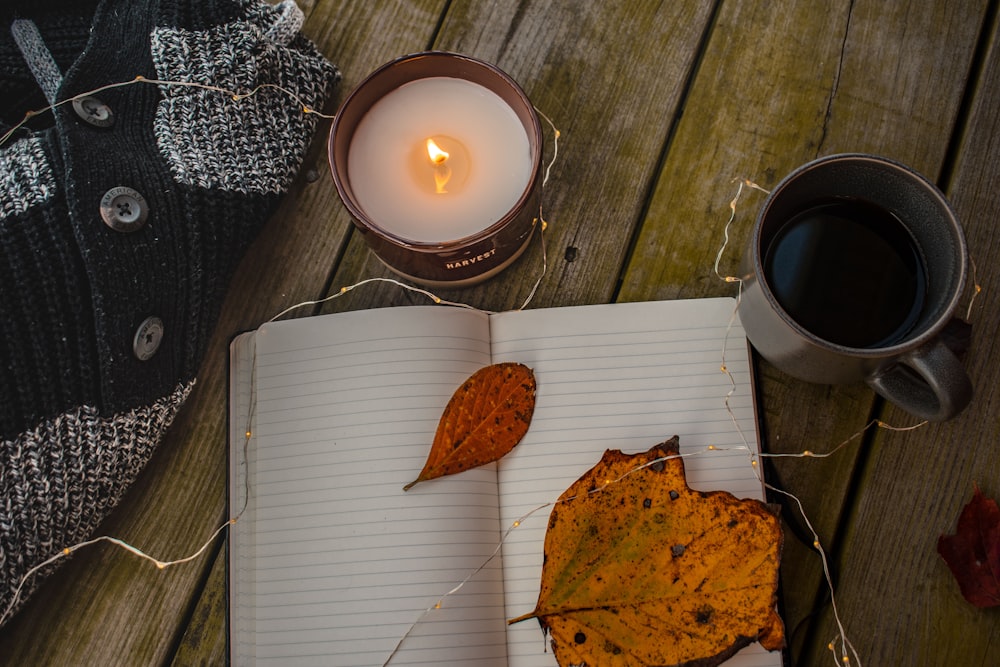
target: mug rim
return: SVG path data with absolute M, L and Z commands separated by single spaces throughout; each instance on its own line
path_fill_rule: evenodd
M 769 305 L 785 324 L 812 344 L 839 354 L 860 358 L 879 358 L 898 355 L 921 347 L 932 341 L 950 321 L 964 293 L 968 270 L 968 252 L 964 231 L 947 198 L 935 184 L 914 169 L 894 159 L 862 152 L 832 154 L 816 158 L 799 166 L 787 174 L 768 194 L 755 219 L 750 242 L 752 250 L 752 270 Z M 955 242 L 958 279 L 951 293 L 938 310 L 933 319 L 914 336 L 906 335 L 901 341 L 878 347 L 855 347 L 830 341 L 805 328 L 785 310 L 774 294 L 764 272 L 764 250 L 761 243 L 761 234 L 764 220 L 775 201 L 792 182 L 804 173 L 833 162 L 866 162 L 894 168 L 921 185 L 947 215 L 950 232 Z

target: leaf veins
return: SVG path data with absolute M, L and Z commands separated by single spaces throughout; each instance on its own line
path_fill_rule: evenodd
M 642 454 L 630 455 L 608 450 L 600 462 L 565 491 L 553 509 L 545 539 L 543 572 L 536 610 L 511 622 L 536 617 L 551 635 L 554 653 L 560 665 L 641 666 L 665 665 L 710 667 L 719 664 L 753 641 L 772 651 L 784 645 L 783 624 L 775 609 L 782 536 L 777 518 L 759 501 L 738 499 L 724 491 L 701 493 L 687 487 L 677 437 Z
M 468 470 L 500 459 L 517 445 L 528 430 L 534 409 L 536 385 L 533 371 L 525 365 L 507 362 L 488 366 L 476 372 L 456 390 L 442 414 L 425 466 L 416 479 L 403 488 L 407 491 L 419 482 Z

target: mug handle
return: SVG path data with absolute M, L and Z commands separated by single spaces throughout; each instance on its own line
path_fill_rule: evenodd
M 972 384 L 963 366 L 954 353 L 940 340 L 936 340 L 903 356 L 894 363 L 866 379 L 867 384 L 880 395 L 919 418 L 931 421 L 944 421 L 955 416 L 965 408 L 970 401 L 973 393 Z

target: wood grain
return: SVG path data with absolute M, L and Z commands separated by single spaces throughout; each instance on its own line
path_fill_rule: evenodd
M 227 613 L 228 603 L 226 579 L 227 575 L 227 562 L 224 544 L 220 544 L 215 556 L 212 560 L 212 566 L 203 589 L 204 593 L 198 599 L 172 661 L 176 665 L 223 665 L 228 663 L 228 644 Z
M 897 158 L 935 178 L 943 166 L 964 92 L 964 73 L 969 68 L 985 4 L 927 10 L 860 2 L 827 3 L 822 7 L 792 2 L 767 3 L 737 2 L 723 5 L 663 168 L 619 295 L 620 300 L 696 297 L 736 293 L 712 271 L 737 185 L 733 179 L 750 179 L 768 189 L 793 168 L 821 155 L 840 152 L 871 152 Z M 765 448 L 772 452 L 826 451 L 862 432 L 879 405 L 865 386 L 821 387 L 798 382 L 761 361 L 758 374 Z M 851 502 L 852 477 L 865 461 L 867 437 L 859 437 L 832 459 L 787 459 L 775 461 L 770 473 L 775 484 L 801 499 L 810 522 L 829 549 Z M 813 609 L 829 601 L 820 558 L 811 550 L 811 537 L 794 503 L 786 503 L 787 545 L 782 569 L 783 605 L 795 665 L 805 644 L 819 641 L 808 626 Z M 741 198 L 730 234 L 730 245 L 720 264 L 723 275 L 738 275 L 740 254 L 763 196 L 752 189 Z M 913 418 L 896 413 L 897 424 L 910 424 Z M 830 656 L 818 654 L 804 664 L 816 664 Z M 880 664 L 906 664 L 892 660 Z
M 856 505 L 839 552 L 841 611 L 848 631 L 861 651 L 866 664 L 953 665 L 1000 665 L 1000 616 L 993 610 L 978 610 L 962 599 L 956 582 L 936 550 L 937 536 L 954 533 L 961 508 L 970 500 L 975 483 L 991 498 L 1000 498 L 1000 399 L 994 378 L 1000 362 L 1000 347 L 994 334 L 1000 302 L 1000 278 L 995 261 L 982 262 L 981 258 L 995 256 L 1000 244 L 995 222 L 1000 171 L 996 159 L 1000 149 L 1000 54 L 995 20 L 988 28 L 989 46 L 968 121 L 947 192 L 964 227 L 971 255 L 976 264 L 976 279 L 985 289 L 972 304 L 973 346 L 965 358 L 976 392 L 971 406 L 955 420 L 904 433 L 881 432 L 872 444 L 871 456 L 858 486 Z M 907 418 L 897 408 L 886 410 L 886 420 L 898 424 Z M 826 618 L 820 632 L 833 637 L 831 619 Z M 879 613 L 879 608 L 896 610 L 892 613 Z M 827 656 L 815 655 L 816 663 Z
M 558 158 L 544 192 L 543 207 L 549 224 L 545 236 L 549 267 L 532 307 L 607 302 L 613 297 L 614 282 L 640 218 L 662 149 L 710 15 L 711 4 L 699 1 L 623 3 L 512 2 L 508 0 L 483 7 L 478 3 L 452 3 L 433 47 L 458 51 L 496 63 L 522 85 L 535 106 L 550 118 L 561 133 Z M 483 286 L 458 292 L 439 289 L 439 295 L 493 310 L 519 307 L 542 271 L 541 245 L 535 242 L 515 266 Z M 392 275 L 373 258 L 359 238 L 354 238 L 332 284 L 333 291 L 372 275 Z M 366 291 L 329 305 L 331 311 L 411 302 L 412 297 L 391 287 Z M 552 156 L 552 131 L 546 127 L 548 157 Z
M 991 496 L 1000 496 L 999 417 L 994 378 L 1000 359 L 994 338 L 997 304 L 996 157 L 1000 152 L 1000 80 L 996 0 L 941 1 L 918 3 L 842 0 L 820 3 L 751 0 L 602 3 L 531 0 L 420 0 L 359 3 L 345 0 L 300 0 L 307 17 L 304 31 L 343 72 L 343 82 L 325 111 L 332 113 L 348 91 L 377 66 L 400 55 L 430 48 L 459 51 L 494 62 L 520 82 L 534 103 L 560 129 L 559 154 L 544 195 L 548 268 L 531 307 L 734 294 L 712 271 L 737 179 L 750 178 L 766 188 L 812 157 L 843 151 L 868 151 L 896 158 L 941 181 L 964 221 L 983 290 L 973 314 L 977 335 L 967 361 L 978 391 L 973 407 L 956 421 L 904 433 L 879 431 L 853 441 L 833 458 L 774 461 L 771 481 L 799 495 L 824 544 L 830 547 L 841 614 L 865 665 L 1000 665 L 1000 615 L 969 608 L 933 548 L 937 535 L 950 531 L 975 481 Z M 235 333 L 255 327 L 288 306 L 332 293 L 363 278 L 390 275 L 359 239 L 331 183 L 326 156 L 327 120 L 322 123 L 298 181 L 240 266 L 209 347 L 195 391 L 146 472 L 101 529 L 167 560 L 193 553 L 226 518 L 227 345 Z M 118 549 L 102 545 L 78 552 L 0 632 L 0 664 L 217 664 L 225 661 L 225 548 L 216 542 L 203 559 L 161 572 Z M 913 423 L 904 413 L 883 407 L 864 386 L 816 388 L 759 363 L 761 429 L 769 452 L 822 451 L 855 436 L 874 415 L 896 425 Z M 818 557 L 793 535 L 797 513 L 790 507 L 784 517 L 789 529 L 782 569 L 783 609 L 791 643 L 791 665 L 831 665 L 827 644 L 835 635 Z M 514 267 L 484 286 L 439 294 L 492 310 L 518 307 L 529 293 L 542 269 L 541 244 L 536 242 Z M 359 288 L 321 309 L 329 311 L 427 302 L 393 286 Z M 741 200 L 720 270 L 732 274 L 763 194 L 748 191 Z M 550 157 L 553 131 L 544 123 Z
M 165 561 L 194 553 L 226 519 L 227 440 L 226 423 L 228 342 L 235 333 L 256 326 L 289 305 L 320 296 L 350 230 L 326 168 L 325 135 L 330 123 L 321 124 L 299 179 L 241 264 L 199 373 L 199 383 L 147 469 L 99 532 L 119 537 Z M 15 619 L 0 631 L 0 664 L 159 664 L 169 661 L 185 631 L 185 625 L 213 562 L 208 558 L 161 572 L 117 548 L 97 547 L 78 554 L 54 576 Z M 347 86 L 401 49 L 420 50 L 431 39 L 444 3 L 428 1 L 386 6 L 374 13 L 361 3 L 318 3 L 312 9 L 304 30 L 344 73 L 344 80 L 327 110 L 334 110 Z

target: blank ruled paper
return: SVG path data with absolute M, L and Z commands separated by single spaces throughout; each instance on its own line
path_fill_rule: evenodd
M 491 330 L 493 361 L 518 361 L 534 368 L 538 381 L 536 407 L 528 433 L 515 450 L 500 462 L 501 524 L 504 529 L 531 510 L 552 501 L 598 461 L 608 448 L 635 454 L 679 434 L 682 453 L 704 450 L 708 445 L 758 448 L 747 345 L 738 321 L 730 329 L 736 301 L 722 298 L 544 309 L 494 317 Z M 550 509 L 545 509 L 522 521 L 503 544 L 506 614 L 511 619 L 535 608 L 542 566 L 544 536 Z M 740 497 L 763 499 L 763 487 L 752 471 L 748 452 L 713 452 L 684 460 L 690 487 L 701 490 L 725 489 Z M 544 653 L 544 640 L 537 621 L 529 620 L 508 628 L 509 664 L 518 667 L 555 667 L 552 652 Z M 767 667 L 781 664 L 780 654 L 770 654 L 754 644 L 726 663 L 734 667 Z M 737 386 L 721 370 L 725 348 L 725 363 Z
M 236 544 L 241 550 L 233 562 L 246 581 L 240 592 L 250 591 L 235 608 L 253 630 L 234 636 L 234 664 L 329 665 L 381 665 L 421 613 L 482 564 L 496 549 L 499 528 L 495 468 L 484 468 L 447 481 L 422 483 L 405 493 L 401 490 L 422 468 L 440 416 L 451 394 L 472 372 L 489 363 L 488 322 L 483 314 L 436 308 L 366 311 L 266 325 L 256 333 L 256 396 L 252 458 L 249 466 L 252 513 L 237 525 Z M 392 665 L 506 665 L 499 559 L 415 627 Z
M 749 361 L 744 333 L 734 318 L 734 299 L 709 299 L 518 311 L 493 315 L 439 306 L 381 309 L 274 323 L 233 342 L 231 505 L 235 513 L 250 489 L 247 509 L 231 536 L 231 631 L 233 664 L 330 665 L 382 665 L 409 630 L 391 665 L 496 665 L 554 667 L 556 663 L 535 620 L 508 627 L 504 619 L 531 612 L 537 600 L 548 508 L 533 514 L 508 536 L 499 555 L 452 595 L 445 595 L 497 552 L 501 534 L 518 518 L 555 499 L 610 448 L 636 453 L 679 434 L 682 452 L 703 452 L 707 446 L 758 448 Z M 401 488 L 421 471 L 445 404 L 461 383 L 480 367 L 506 360 L 531 366 L 538 382 L 536 408 L 527 436 L 500 464 L 418 484 L 408 493 Z M 750 453 L 713 451 L 685 459 L 690 485 L 701 490 L 725 489 L 741 497 L 762 498 L 762 486 L 749 465 Z M 753 644 L 725 664 L 740 667 L 774 667 L 782 661 Z M 244 455 L 242 443 L 248 425 L 254 433 Z M 421 615 L 444 595 L 443 608 Z M 723 359 L 733 379 L 722 372 Z

